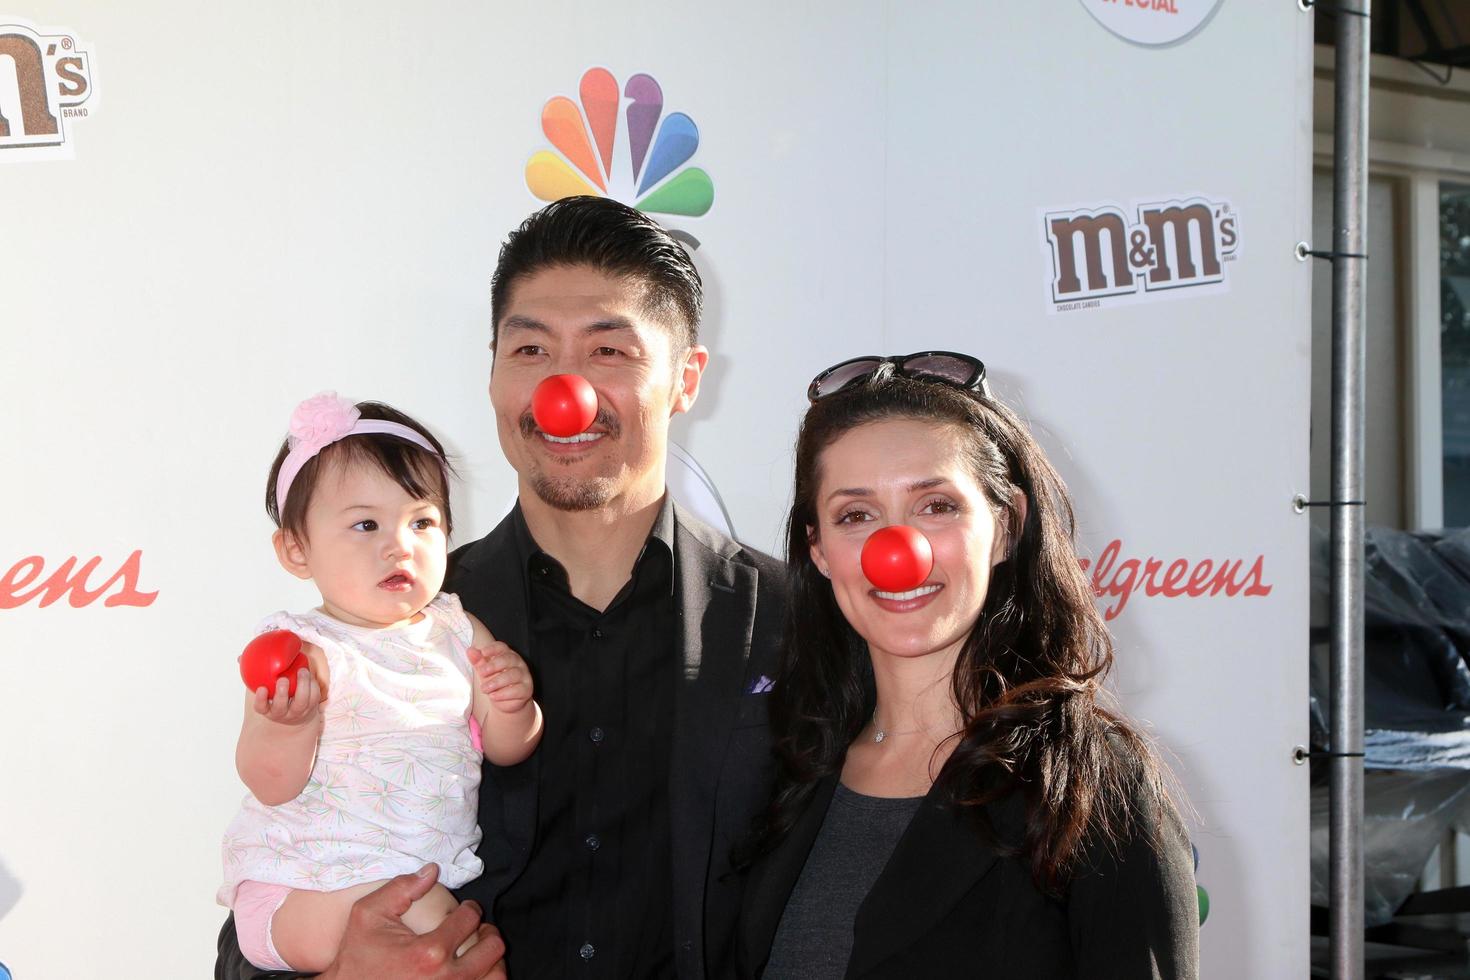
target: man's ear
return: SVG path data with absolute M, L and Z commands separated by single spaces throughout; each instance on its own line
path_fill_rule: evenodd
M 688 412 L 697 398 L 703 374 L 708 362 L 709 354 L 708 349 L 701 345 L 691 345 L 685 355 L 684 362 L 677 372 L 675 380 L 675 395 L 671 409 L 671 415 Z
M 289 573 L 303 580 L 311 579 L 311 573 L 307 565 L 305 549 L 293 533 L 279 527 L 272 535 L 272 541 L 279 563 Z
M 1005 524 L 998 523 L 992 550 L 992 567 L 1012 557 L 1025 525 L 1028 514 L 1028 501 L 1023 491 L 1018 488 L 1012 493 L 1011 509 Z
M 830 565 L 827 560 L 821 543 L 816 534 L 815 528 L 807 526 L 807 538 L 809 545 L 809 553 L 814 564 L 820 574 L 830 579 L 831 575 Z

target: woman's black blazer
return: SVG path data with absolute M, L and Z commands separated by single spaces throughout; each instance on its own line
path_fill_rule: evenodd
M 857 914 L 847 979 L 984 977 L 988 980 L 1198 980 L 1198 905 L 1190 844 L 1174 808 L 1166 802 L 1162 816 L 1144 807 L 1140 833 L 1115 848 L 1093 848 L 1061 899 L 1046 897 L 1035 887 L 1024 860 L 1000 855 L 982 841 L 970 819 L 943 803 L 941 791 L 929 792 Z M 787 836 L 751 869 L 745 887 L 740 928 L 739 963 L 741 977 L 762 977 L 779 921 L 829 807 L 838 779 L 834 774 L 823 781 Z M 989 808 L 1000 839 L 1018 840 L 1024 814 L 1020 798 L 1013 796 Z

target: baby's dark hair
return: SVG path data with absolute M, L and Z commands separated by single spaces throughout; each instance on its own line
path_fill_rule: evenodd
M 385 420 L 403 425 L 422 435 L 435 449 L 435 454 L 408 440 L 391 435 L 375 433 L 355 434 L 331 443 L 304 464 L 290 485 L 284 508 L 277 499 L 276 489 L 278 476 L 290 449 L 289 439 L 282 444 L 271 467 L 267 483 L 265 503 L 267 512 L 274 523 L 302 541 L 306 540 L 305 524 L 306 512 L 322 474 L 333 459 L 345 465 L 361 462 L 375 466 L 415 499 L 432 501 L 441 511 L 446 537 L 452 532 L 449 479 L 453 471 L 441 442 L 419 422 L 383 403 L 365 400 L 356 404 L 362 419 Z

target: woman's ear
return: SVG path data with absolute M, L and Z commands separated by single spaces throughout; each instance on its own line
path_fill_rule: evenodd
M 1010 510 L 1004 523 L 998 522 L 992 552 L 992 567 L 1012 557 L 1016 546 L 1020 539 L 1028 516 L 1028 501 L 1023 491 L 1017 488 L 1013 491 Z
M 281 566 L 289 573 L 301 579 L 308 580 L 312 577 L 307 562 L 305 549 L 298 540 L 295 535 L 283 528 L 279 528 L 272 534 L 272 543 Z
M 831 575 L 830 568 L 820 541 L 817 536 L 815 528 L 807 526 L 807 538 L 809 545 L 809 553 L 813 563 L 821 575 L 830 579 Z

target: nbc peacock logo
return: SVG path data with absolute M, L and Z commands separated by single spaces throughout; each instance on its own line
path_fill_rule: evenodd
M 605 68 L 595 67 L 583 73 L 579 88 L 579 103 L 561 94 L 548 100 L 541 113 L 542 131 L 555 149 L 543 149 L 532 155 L 525 168 L 526 183 L 534 196 L 548 202 L 575 195 L 606 195 L 649 213 L 699 217 L 710 211 L 714 196 L 713 180 L 701 167 L 686 166 L 699 147 L 699 131 L 691 117 L 681 111 L 664 114 L 665 100 L 659 83 L 650 74 L 633 74 L 621 88 L 615 76 Z

